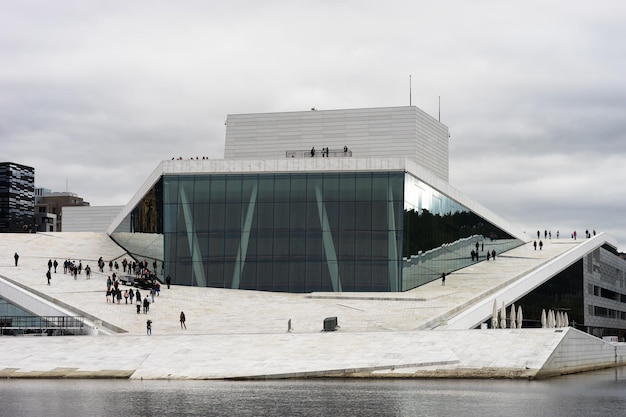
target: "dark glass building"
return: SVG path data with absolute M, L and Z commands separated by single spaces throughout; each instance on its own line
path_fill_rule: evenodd
M 10 162 L 4 162 L 0 164 L 0 232 L 21 232 L 30 230 L 34 224 L 34 168 Z
M 405 291 L 439 278 L 441 274 L 460 269 L 474 262 L 470 254 L 474 249 L 483 257 L 486 251 L 504 252 L 523 243 L 492 222 L 423 181 L 405 169 L 412 164 L 400 160 L 400 169 L 312 171 L 303 166 L 301 172 L 251 172 L 245 173 L 209 172 L 190 174 L 164 173 L 130 211 L 131 234 L 119 230 L 111 236 L 137 257 L 165 263 L 158 273 L 172 276 L 172 283 L 184 285 L 294 292 L 334 291 L 341 292 Z M 171 161 L 168 165 L 183 167 L 187 161 Z M 153 242 L 142 246 L 140 242 Z
M 504 252 L 523 243 L 523 233 L 514 230 L 501 219 L 448 185 L 448 128 L 417 108 L 403 107 L 232 115 L 228 115 L 224 160 L 174 160 L 162 162 L 108 231 L 110 236 L 138 259 L 157 265 L 156 272 L 160 279 L 170 276 L 173 283 L 182 285 L 294 292 L 397 292 L 411 289 L 475 262 L 472 251 L 483 257 L 487 251 Z

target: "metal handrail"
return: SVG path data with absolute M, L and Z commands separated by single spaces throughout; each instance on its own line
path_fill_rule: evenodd
M 73 335 L 82 334 L 84 327 L 84 316 L 0 316 L 0 336 L 5 335 L 41 335 L 45 334 L 50 335 Z
M 325 152 L 322 151 L 322 148 L 316 149 L 315 152 L 312 156 L 311 150 L 290 150 L 286 151 L 286 158 L 309 158 L 313 157 L 317 158 L 328 157 L 352 157 L 352 151 L 349 149 L 345 151 L 342 147 L 342 149 L 329 149 Z

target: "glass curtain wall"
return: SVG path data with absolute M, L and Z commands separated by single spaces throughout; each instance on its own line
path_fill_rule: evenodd
M 403 208 L 403 172 L 377 172 L 373 173 L 327 173 L 164 176 L 164 239 L 166 270 L 175 284 L 293 292 L 332 291 L 400 291 Z
M 159 279 L 164 280 L 164 246 L 163 229 L 164 225 L 163 214 L 163 179 L 161 178 L 155 184 L 143 197 L 126 218 L 111 235 L 112 239 L 121 246 L 138 262 L 146 262 L 149 268 Z
M 356 292 L 379 291 L 405 291 L 439 278 L 442 272 L 448 273 L 485 259 L 487 252 L 498 255 L 523 243 L 411 175 L 403 172 L 343 172 L 335 173 L 168 175 L 162 177 L 131 213 L 131 233 L 115 233 L 111 236 L 139 260 L 157 261 L 159 279 L 170 275 L 174 284 L 184 285 L 295 292 L 332 291 Z
M 570 323 L 575 326 L 580 326 L 584 331 L 583 322 L 584 324 L 583 261 L 584 260 L 580 259 L 542 285 L 532 291 L 516 302 L 516 305 L 522 306 L 524 318 L 523 327 L 542 327 L 541 318 L 543 309 L 547 313 L 549 310 L 567 312 Z
M 404 185 L 405 200 L 404 205 L 404 237 L 402 249 L 403 262 L 402 271 L 402 290 L 408 290 L 440 278 L 443 271 L 447 274 L 476 262 L 487 260 L 487 253 L 491 257 L 493 253 L 498 255 L 522 244 L 521 240 L 515 239 L 503 230 L 408 173 Z

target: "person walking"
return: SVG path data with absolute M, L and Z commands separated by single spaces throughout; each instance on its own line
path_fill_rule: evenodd
M 17 268 L 18 264 L 19 256 L 17 252 L 15 252 L 14 257 L 15 261 L 15 265 Z
M 47 285 L 50 285 L 51 275 L 51 273 L 49 269 L 46 273 L 47 281 Z
M 446 275 L 444 271 L 441 276 L 442 287 L 443 286 L 445 286 L 445 283 Z
M 55 259 L 53 263 L 54 271 L 54 273 L 58 273 L 57 272 L 58 263 L 56 259 Z
M 147 335 L 151 335 L 152 331 L 152 320 L 148 319 L 146 323 L 147 327 Z
M 171 277 L 168 273 L 168 277 L 167 275 L 166 280 L 167 288 L 170 289 L 171 279 Z
M 183 311 L 181 311 L 180 316 L 180 321 L 181 329 L 186 329 L 186 325 L 185 323 L 186 319 L 185 315 Z
M 141 313 L 141 309 L 142 303 L 141 298 L 138 296 L 137 295 L 136 302 L 136 310 L 137 314 L 139 314 Z

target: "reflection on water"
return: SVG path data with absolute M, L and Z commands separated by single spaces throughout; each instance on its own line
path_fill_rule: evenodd
M 297 380 L 239 382 L 223 381 L 139 381 L 115 380 L 0 380 L 0 416 L 46 416 L 50 417 L 118 415 L 139 416 L 193 416 L 396 416 L 508 416 L 610 416 L 623 415 L 626 405 L 626 369 L 620 368 L 541 381 L 483 380 Z

